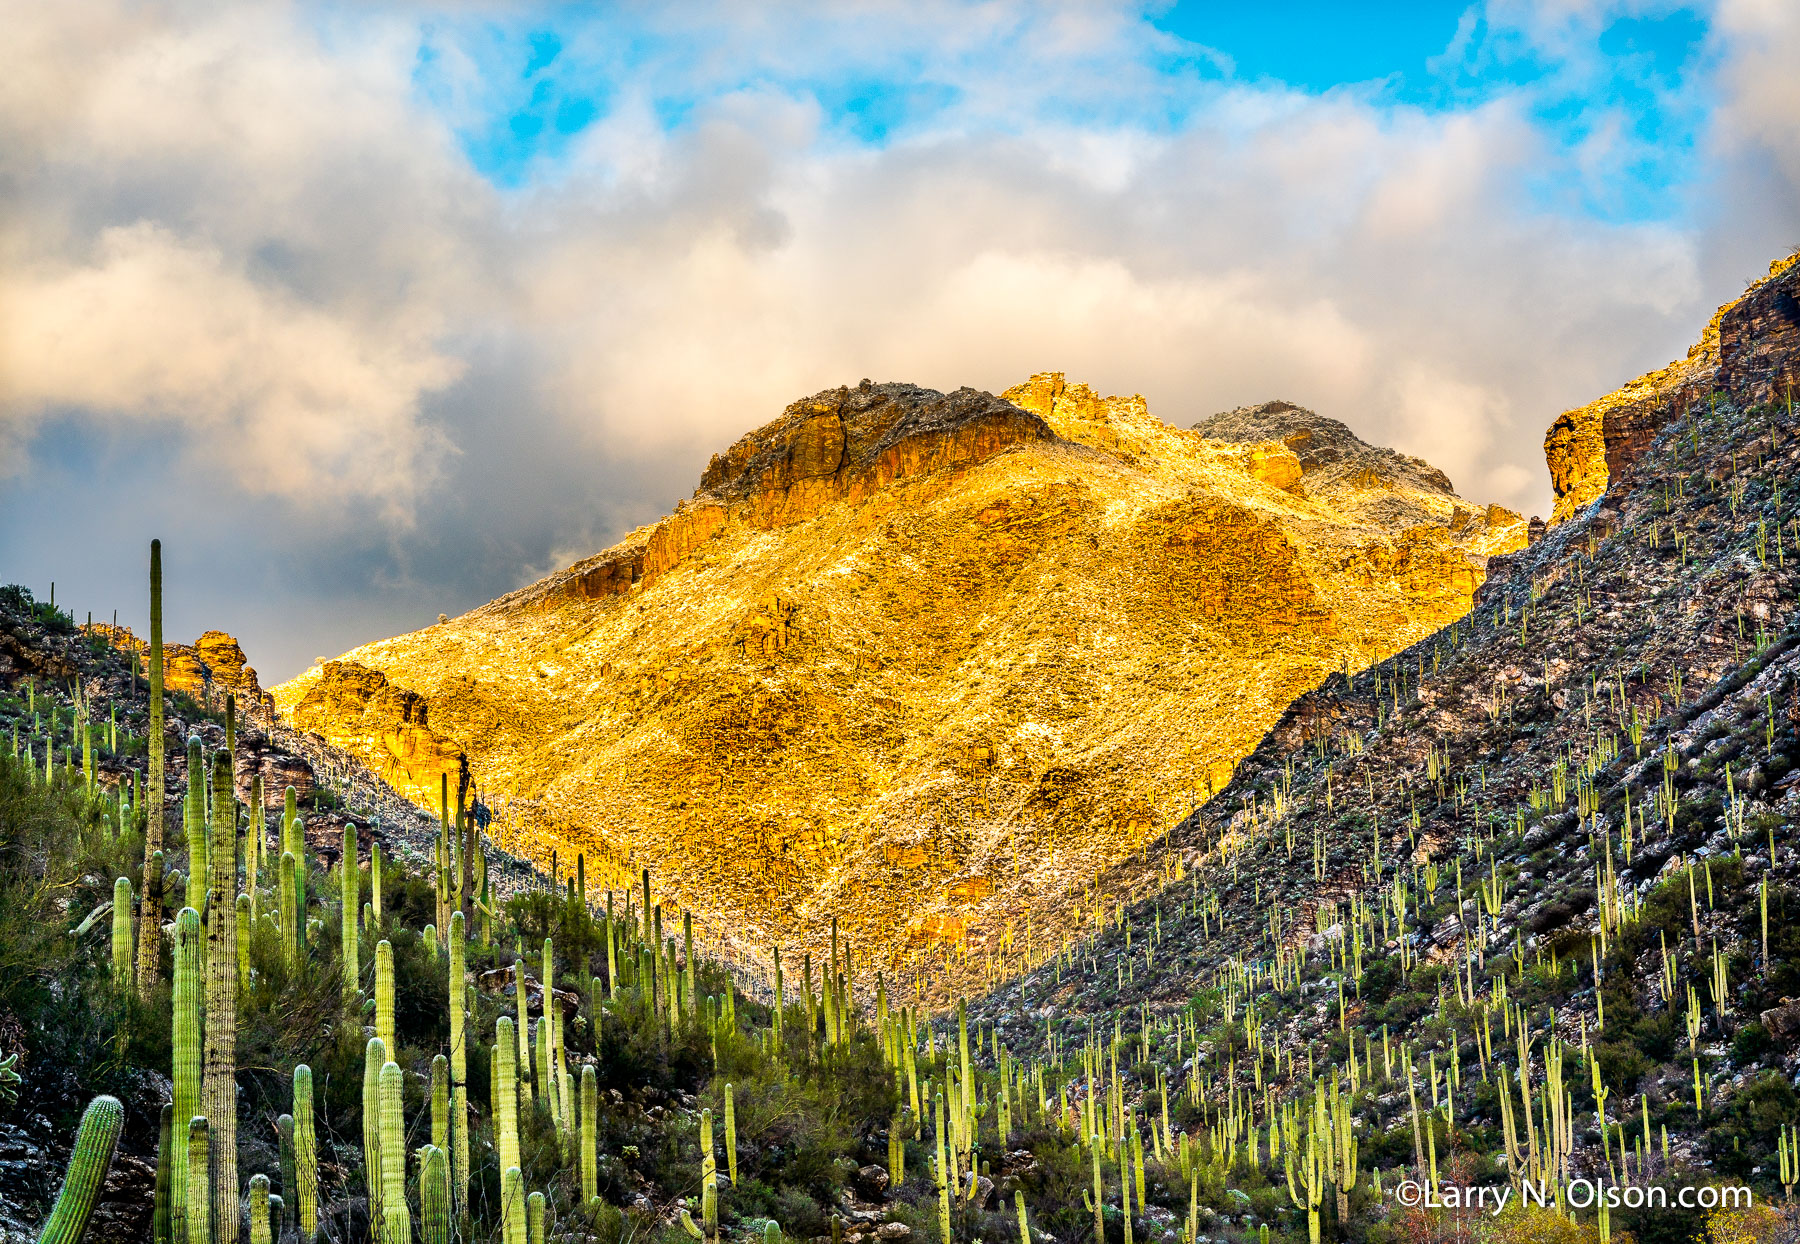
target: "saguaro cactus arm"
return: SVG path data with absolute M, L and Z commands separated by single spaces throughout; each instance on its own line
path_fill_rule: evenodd
M 116 1098 L 100 1095 L 91 1101 L 84 1114 L 57 1201 L 39 1236 L 39 1244 L 77 1244 L 84 1234 L 95 1203 L 109 1171 L 123 1122 L 123 1108 Z

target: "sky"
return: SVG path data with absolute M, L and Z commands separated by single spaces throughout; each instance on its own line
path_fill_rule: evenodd
M 1465 497 L 1548 513 L 1541 435 L 1556 415 L 1686 351 L 1709 315 L 1800 239 L 1800 7 L 1789 0 L 1525 0 L 1147 4 L 936 0 L 622 5 L 131 0 L 0 0 L 0 522 L 0 579 L 144 630 L 148 539 L 164 540 L 170 638 L 230 630 L 270 685 L 346 648 L 461 612 L 603 548 L 692 492 L 709 457 L 806 394 L 866 378 L 1001 391 L 1036 371 L 1059 370 L 1106 393 L 1141 393 L 1172 424 L 1280 396 L 1442 467 Z

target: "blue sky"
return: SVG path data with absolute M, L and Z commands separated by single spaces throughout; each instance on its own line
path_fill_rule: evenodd
M 0 52 L 0 179 L 12 197 L 1 257 L 0 366 L 0 575 L 142 624 L 108 585 L 137 580 L 145 531 L 163 535 L 172 567 L 200 568 L 172 608 L 171 633 L 232 629 L 272 678 L 364 641 L 472 607 L 606 546 L 690 492 L 710 456 L 799 397 L 864 377 L 999 391 L 1042 369 L 1145 400 L 1170 423 L 1277 396 L 1300 402 L 1445 469 L 1463 495 L 1542 514 L 1550 500 L 1540 441 L 1551 419 L 1686 350 L 1713 309 L 1800 240 L 1800 7 L 1777 0 L 1595 0 L 1139 5 L 1092 0 L 843 0 L 595 5 L 413 0 L 90 1 L 14 7 Z
M 1135 62 L 1153 78 L 1155 88 L 1128 95 L 1044 92 L 1016 117 L 983 117 L 998 126 L 1054 122 L 1140 128 L 1153 133 L 1177 130 L 1235 86 L 1281 95 L 1346 92 L 1381 106 L 1454 114 L 1505 96 L 1521 99 L 1547 139 L 1573 154 L 1587 144 L 1605 143 L 1604 176 L 1591 177 L 1575 190 L 1580 210 L 1612 219 L 1654 219 L 1669 214 L 1711 110 L 1708 77 L 1716 67 L 1705 10 L 1695 5 L 1640 6 L 1587 20 L 1527 20 L 1504 6 L 1497 22 L 1483 6 L 1382 0 L 1353 4 L 1322 0 L 1256 5 L 1193 1 L 1143 9 Z M 817 103 L 822 126 L 841 141 L 875 147 L 912 140 L 958 123 L 968 62 L 956 56 L 935 64 L 929 39 L 868 62 L 731 54 L 732 30 L 647 27 L 628 15 L 599 16 L 576 7 L 550 7 L 502 21 L 487 17 L 429 26 L 422 40 L 414 80 L 422 98 L 445 109 L 469 163 L 497 186 L 514 190 L 537 178 L 552 178 L 578 136 L 609 114 L 624 89 L 641 96 L 668 131 L 691 124 L 701 104 L 735 92 L 775 90 Z M 479 67 L 481 90 L 471 100 L 460 74 L 446 73 L 446 43 Z M 1535 190 L 1549 205 L 1572 188 L 1554 175 Z

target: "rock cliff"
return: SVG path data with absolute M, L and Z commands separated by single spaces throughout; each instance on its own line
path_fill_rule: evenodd
M 1561 414 L 1546 433 L 1545 450 L 1556 499 L 1552 522 L 1572 518 L 1605 492 L 1610 480 L 1635 460 L 1664 425 L 1683 416 L 1721 390 L 1740 392 L 1745 402 L 1768 403 L 1785 399 L 1800 382 L 1793 360 L 1800 341 L 1800 251 L 1772 263 L 1768 274 L 1739 298 L 1721 307 L 1687 355 L 1589 404 Z
M 1175 429 L 1150 413 L 1141 397 L 1105 397 L 1046 372 L 1001 395 L 867 382 L 806 397 L 711 461 L 693 497 L 616 546 L 457 619 L 354 650 L 274 691 L 291 722 L 346 747 L 419 801 L 435 806 L 439 777 L 467 762 L 503 844 L 540 858 L 586 852 L 593 884 L 619 888 L 646 865 L 664 893 L 707 915 L 747 953 L 814 943 L 835 915 L 872 964 L 902 972 L 948 954 L 1002 955 L 1037 936 L 1029 913 L 1137 850 L 1214 791 L 1293 697 L 1343 667 L 1362 668 L 1466 612 L 1489 556 L 1523 546 L 1527 524 L 1515 513 L 1462 501 L 1430 466 L 1362 443 L 1340 424 L 1282 402 L 1216 417 L 1199 430 Z

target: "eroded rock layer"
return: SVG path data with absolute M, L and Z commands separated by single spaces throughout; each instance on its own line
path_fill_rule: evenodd
M 1489 555 L 1522 547 L 1527 525 L 1516 513 L 1461 501 L 1435 469 L 1360 441 L 1341 425 L 1283 402 L 1215 418 L 1197 432 L 1165 425 L 1136 397 L 1106 397 L 1047 372 L 1001 395 L 868 383 L 812 395 L 713 459 L 692 499 L 606 551 L 460 618 L 350 652 L 275 690 L 292 722 L 347 747 L 420 801 L 434 806 L 440 777 L 464 763 L 496 809 L 502 842 L 537 856 L 591 852 L 590 880 L 621 886 L 632 868 L 650 866 L 663 893 L 708 916 L 747 951 L 815 944 L 835 915 L 872 964 L 900 971 L 969 943 L 1003 953 L 1046 895 L 1066 895 L 1152 838 L 1213 790 L 1295 696 L 1346 665 L 1361 668 L 1466 612 Z
M 1545 435 L 1545 451 L 1556 499 L 1552 522 L 1571 519 L 1604 493 L 1610 480 L 1636 459 L 1661 427 L 1709 401 L 1709 394 L 1726 390 L 1740 392 L 1746 402 L 1769 403 L 1785 398 L 1800 382 L 1792 361 L 1800 342 L 1800 251 L 1771 263 L 1769 274 L 1739 298 L 1721 307 L 1686 356 L 1639 378 L 1600 399 L 1560 415 Z

